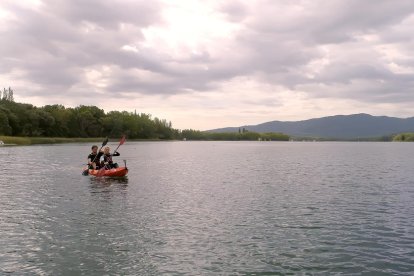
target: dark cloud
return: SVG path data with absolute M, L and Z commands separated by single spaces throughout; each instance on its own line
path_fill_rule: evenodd
M 219 7 L 219 11 L 225 14 L 230 21 L 235 22 L 239 22 L 244 20 L 248 15 L 248 9 L 244 3 L 240 1 L 227 1 L 229 2 L 222 3 Z
M 407 30 L 401 31 L 398 26 L 414 13 L 414 7 L 411 1 L 402 1 L 397 3 L 393 1 L 364 2 L 358 1 L 315 1 L 309 2 L 293 1 L 286 1 L 279 5 L 275 5 L 273 1 L 262 1 L 251 11 L 250 20 L 245 20 L 247 31 L 240 33 L 237 39 L 238 43 L 250 49 L 250 67 L 252 71 L 258 70 L 264 73 L 264 80 L 271 83 L 283 85 L 288 88 L 297 90 L 305 88 L 309 97 L 332 97 L 358 99 L 363 101 L 388 102 L 396 102 L 403 98 L 414 100 L 414 94 L 410 93 L 414 77 L 413 73 L 401 74 L 390 69 L 390 61 L 386 60 L 385 56 L 377 52 L 380 45 L 386 40 L 386 44 L 390 45 L 394 32 L 399 30 L 398 42 L 403 42 L 408 36 Z M 312 61 L 325 58 L 329 59 L 329 64 L 312 73 L 313 77 L 307 77 L 304 70 Z M 400 65 L 404 65 L 414 68 L 411 59 L 399 54 L 391 59 Z M 408 55 L 412 57 L 412 50 L 403 45 L 395 45 L 391 44 L 393 49 L 402 50 Z M 359 36 L 372 35 L 376 36 L 376 42 L 364 41 L 359 41 Z M 328 55 L 320 47 L 335 48 L 335 52 Z M 371 82 L 370 85 L 352 85 L 360 80 Z M 347 85 L 345 89 L 337 89 L 337 86 Z M 320 91 L 320 84 L 327 88 Z
M 73 0 L 69 1 L 61 0 L 53 0 L 45 2 L 47 12 L 65 20 L 74 25 L 81 25 L 82 23 L 89 22 L 105 29 L 119 29 L 121 23 L 131 24 L 137 26 L 146 26 L 160 21 L 161 4 L 157 1 L 125 1 L 103 0 L 90 0 L 86 1 L 80 0 Z
M 136 67 L 161 71 L 162 65 L 149 55 L 133 55 L 121 50 L 122 46 L 135 39 L 142 39 L 140 27 L 159 22 L 160 18 L 158 2 L 152 1 L 150 5 L 145 1 L 124 2 L 108 1 L 49 1 L 37 9 L 10 4 L 5 7 L 17 17 L 9 23 L 7 30 L 3 30 L 3 37 L 8 37 L 8 41 L 0 46 L 4 62 L 0 63 L 0 71 L 5 72 L 15 69 L 23 71 L 23 76 L 35 84 L 42 85 L 46 91 L 56 91 L 48 87 L 59 86 L 66 89 L 82 80 L 79 76 L 80 71 L 90 66 L 108 65 L 113 64 L 126 68 Z M 122 23 L 134 24 L 127 32 L 120 32 L 119 28 Z
M 13 78 L 20 77 L 43 90 L 43 94 L 77 90 L 93 93 L 108 93 L 119 98 L 126 94 L 164 95 L 212 91 L 218 90 L 224 82 L 240 77 L 249 76 L 259 82 L 298 91 L 303 90 L 311 98 L 346 98 L 377 102 L 414 101 L 412 90 L 414 66 L 413 41 L 411 37 L 414 9 L 412 1 L 312 1 L 227 1 L 223 4 L 213 6 L 221 20 L 225 20 L 237 27 L 221 40 L 210 41 L 204 36 L 196 47 L 178 45 L 179 51 L 166 47 L 161 39 L 158 45 L 147 46 L 143 29 L 169 27 L 162 11 L 169 5 L 159 1 L 80 1 L 60 1 L 44 1 L 42 5 L 33 8 L 17 2 L 6 2 L 1 6 L 13 16 L 3 22 L 0 32 L 1 37 L 6 38 L 0 45 L 0 72 Z M 107 66 L 109 70 L 105 75 L 106 85 L 95 87 L 84 75 L 91 70 L 100 71 Z M 247 102 L 259 104 L 261 100 Z M 279 102 L 267 101 L 276 106 Z

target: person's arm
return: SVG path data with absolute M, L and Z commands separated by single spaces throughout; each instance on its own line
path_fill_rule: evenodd
M 111 155 L 114 156 L 120 156 L 120 153 L 119 152 L 115 152 Z
M 101 160 L 101 158 L 104 154 L 103 150 L 102 152 L 101 150 L 97 155 L 96 161 L 95 159 L 96 164 L 100 164 Z

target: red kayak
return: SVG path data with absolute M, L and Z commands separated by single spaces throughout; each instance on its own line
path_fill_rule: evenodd
M 129 170 L 125 167 L 121 167 L 117 168 L 107 169 L 101 170 L 97 170 L 89 169 L 88 172 L 89 175 L 97 176 L 116 177 L 122 177 L 127 175 L 128 171 Z

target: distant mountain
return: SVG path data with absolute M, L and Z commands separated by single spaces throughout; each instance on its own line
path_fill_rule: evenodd
M 352 115 L 339 115 L 312 119 L 300 121 L 273 121 L 255 125 L 248 125 L 237 127 L 232 127 L 209 130 L 209 132 L 238 132 L 240 128 L 244 128 L 249 131 L 260 132 L 280 132 L 295 137 L 310 137 L 332 139 L 349 139 L 366 138 L 386 136 L 404 132 L 414 132 L 414 117 L 408 118 L 399 118 L 383 116 L 374 116 L 367 114 L 354 114 Z

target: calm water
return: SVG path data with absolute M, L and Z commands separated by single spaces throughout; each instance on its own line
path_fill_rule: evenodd
M 116 160 L 127 159 L 130 172 L 126 179 L 98 179 L 80 174 L 91 144 L 79 144 L 0 148 L 0 274 L 22 275 L 160 275 L 246 275 L 325 274 L 414 275 L 414 143 L 335 143 L 261 142 L 154 142 L 132 143 L 128 142 L 120 148 L 121 157 Z

